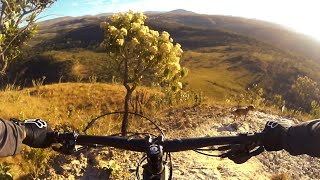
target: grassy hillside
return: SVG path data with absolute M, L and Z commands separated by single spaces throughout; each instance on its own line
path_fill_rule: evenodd
M 314 69 L 319 69 L 319 64 L 300 59 L 282 52 L 264 49 L 261 47 L 239 44 L 232 44 L 234 45 L 219 46 L 208 48 L 202 48 L 195 50 L 186 51 L 183 57 L 183 64 L 190 69 L 190 76 L 186 77 L 186 80 L 192 88 L 200 90 L 210 97 L 213 97 L 218 100 L 222 100 L 226 96 L 237 95 L 252 85 L 257 84 L 265 89 L 269 95 L 274 94 L 280 94 L 284 96 L 290 88 L 292 83 L 296 78 L 298 76 L 306 75 L 314 79 L 319 82 L 319 71 Z
M 312 54 L 299 53 L 299 49 L 292 49 L 292 46 L 278 46 L 283 40 L 283 32 L 295 36 L 280 26 L 260 21 L 233 17 L 201 15 L 180 10 L 167 13 L 156 13 L 150 14 L 146 23 L 151 28 L 160 31 L 168 31 L 174 40 L 182 45 L 184 52 L 182 62 L 189 70 L 189 74 L 184 81 L 188 88 L 198 92 L 203 92 L 204 95 L 217 100 L 223 100 L 225 96 L 236 96 L 243 92 L 255 83 L 264 88 L 269 96 L 276 94 L 286 95 L 294 80 L 299 76 L 306 75 L 320 83 L 320 64 L 314 59 L 306 58 Z M 114 81 L 108 60 L 108 56 L 99 48 L 99 44 L 102 40 L 102 33 L 98 23 L 105 19 L 106 15 L 73 18 L 68 17 L 40 23 L 40 36 L 29 43 L 34 46 L 26 47 L 25 56 L 11 68 L 8 79 L 20 85 L 32 85 L 32 80 L 45 78 L 45 83 L 67 82 L 71 81 L 75 82 L 110 82 Z M 309 39 L 301 39 L 299 35 L 294 35 L 300 38 L 300 44 L 309 43 Z M 265 40 L 276 38 L 280 42 L 269 42 Z M 297 38 L 288 38 L 296 42 Z
M 70 125 L 75 126 L 80 129 L 90 118 L 98 115 L 102 112 L 117 110 L 122 108 L 122 100 L 125 89 L 117 85 L 99 84 L 63 83 L 46 86 L 40 86 L 33 88 L 27 88 L 22 90 L 4 91 L 0 91 L 1 102 L 0 104 L 1 116 L 6 119 L 13 117 L 21 119 L 36 117 L 40 117 L 49 121 L 52 126 L 56 126 L 60 122 L 65 122 Z
M 27 88 L 20 90 L 15 89 L 15 87 L 9 87 L 4 91 L 0 91 L 0 110 L 1 118 L 8 119 L 13 117 L 21 119 L 32 118 L 41 118 L 49 122 L 51 129 L 66 130 L 77 130 L 81 132 L 91 119 L 105 113 L 122 110 L 125 88 L 121 85 L 113 84 L 87 83 L 60 83 L 46 86 L 38 86 L 31 88 Z M 1 158 L 0 163 L 5 162 L 11 163 L 10 168 L 15 179 L 30 179 L 31 174 L 34 178 L 37 173 L 41 174 L 48 163 L 52 163 L 50 156 L 55 155 L 51 149 L 41 150 L 30 149 L 24 146 L 23 154 L 13 157 Z M 120 132 L 121 116 L 117 115 L 112 115 L 100 119 L 86 132 L 89 134 L 111 134 Z M 137 126 L 150 129 L 150 132 L 153 132 L 149 123 L 140 119 L 134 118 L 130 116 L 129 126 L 129 131 L 138 131 Z M 158 89 L 144 88 L 140 88 L 136 91 L 144 91 L 146 98 L 159 93 Z M 152 113 L 145 112 L 150 119 L 156 116 L 162 111 L 158 110 L 153 111 L 152 105 L 145 104 Z
M 13 86 L 5 91 L 0 91 L 0 112 L 2 117 L 6 119 L 13 117 L 22 119 L 29 118 L 42 118 L 49 122 L 51 129 L 77 130 L 82 131 L 89 121 L 91 119 L 103 113 L 122 109 L 122 102 L 124 95 L 124 89 L 121 85 L 113 84 L 87 83 L 62 83 L 15 90 Z M 1 158 L 0 163 L 9 162 L 10 173 L 12 173 L 15 179 L 30 179 L 46 177 L 50 179 L 63 179 L 73 177 L 84 177 L 89 174 L 91 179 L 93 175 L 101 177 L 97 172 L 105 172 L 106 165 L 112 160 L 119 164 L 121 170 L 116 172 L 115 179 L 129 179 L 129 168 L 135 167 L 138 158 L 137 154 L 132 154 L 127 151 L 118 150 L 113 148 L 109 149 L 101 149 L 85 151 L 85 156 L 77 154 L 73 156 L 60 156 L 51 149 L 35 149 L 24 146 L 23 154 L 13 157 Z M 208 104 L 204 104 L 199 106 L 190 106 L 182 108 L 175 106 L 167 110 L 163 108 L 155 110 L 149 104 L 147 107 L 150 112 L 146 117 L 154 118 L 155 122 L 163 128 L 168 138 L 211 136 L 217 136 L 222 134 L 229 135 L 230 131 L 221 131 L 222 128 L 230 128 L 229 124 L 236 124 L 229 111 L 229 105 L 225 106 Z M 87 134 L 109 135 L 118 131 L 119 133 L 121 117 L 117 116 L 109 116 L 106 118 L 100 119 L 92 128 Z M 261 123 L 271 118 L 280 118 L 256 111 L 257 112 L 250 112 L 248 117 L 250 125 L 260 123 L 261 124 L 250 127 L 250 131 L 260 131 L 262 126 L 265 125 Z M 130 131 L 146 132 L 153 133 L 154 129 L 151 128 L 150 123 L 131 118 Z M 180 169 L 195 169 L 189 166 L 192 158 L 187 159 L 185 154 L 178 153 L 174 155 L 174 164 L 179 165 Z M 149 94 L 160 94 L 157 89 L 145 88 L 139 88 Z M 223 160 L 221 164 L 231 167 L 235 165 L 229 160 Z M 210 159 L 210 165 L 218 163 L 222 160 L 218 158 L 216 159 Z M 198 154 L 190 157 L 209 159 Z M 230 175 L 224 173 L 224 177 L 234 177 L 234 172 Z M 237 172 L 244 176 L 242 170 Z M 190 174 L 181 173 L 185 177 Z M 254 164 L 258 161 L 251 161 L 249 162 Z M 247 123 L 242 122 L 240 126 Z M 106 162 L 101 164 L 96 162 Z M 84 163 L 82 167 L 78 165 Z M 179 173 L 175 173 L 179 178 Z M 74 173 L 79 170 L 80 173 Z M 264 174 L 265 177 L 270 175 Z M 266 168 L 262 170 L 265 172 Z

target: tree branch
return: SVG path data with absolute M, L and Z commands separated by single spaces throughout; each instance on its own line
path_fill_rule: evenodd
M 4 14 L 4 10 L 5 10 L 7 5 L 5 4 L 4 4 L 3 0 L 1 0 L 2 5 L 1 8 L 0 24 L 0 33 L 2 33 L 3 29 L 3 24 Z
M 25 29 L 27 29 L 35 23 L 35 21 L 31 21 L 23 28 L 21 28 L 23 29 L 19 31 L 12 39 L 3 51 L 2 54 L 6 54 L 5 53 L 9 48 L 16 38 L 24 32 L 27 30 Z M 35 11 L 36 15 L 36 16 L 40 14 L 45 8 L 41 8 L 43 9 L 36 9 L 40 11 L 36 12 Z M 19 21 L 16 22 L 19 24 Z M 23 15 L 24 16 L 27 14 Z
M 138 73 L 138 75 L 132 80 L 133 82 L 138 80 L 140 76 L 141 77 L 144 73 L 145 72 L 151 68 L 155 63 L 156 62 L 158 61 L 155 60 L 151 62 L 151 64 L 150 62 L 146 68 L 142 69 L 140 73 Z
M 0 54 L 1 58 L 1 59 L 4 63 L 2 68 L 1 66 L 0 75 L 0 76 L 3 75 L 7 66 L 7 60 L 5 60 L 5 57 L 3 53 Z
M 128 91 L 131 89 L 128 83 L 130 83 L 128 81 L 129 77 L 127 76 L 129 76 L 128 71 L 128 63 L 126 59 L 124 59 L 125 70 L 123 79 L 123 81 L 124 79 L 123 84 Z
M 51 0 L 44 3 L 39 3 L 39 1 L 34 2 L 34 1 L 29 2 L 32 4 L 31 8 L 27 10 L 22 4 L 22 1 L 16 1 L 17 4 L 13 3 L 13 1 L 1 0 L 0 30 L 1 35 L 5 29 L 4 23 L 11 20 L 15 23 L 10 25 L 13 26 L 8 30 L 15 35 L 7 35 L 6 40 L 5 38 L 5 43 L 1 44 L 0 58 L 0 62 L 2 66 L 0 69 L 0 73 L 4 73 L 7 68 L 10 61 L 17 57 L 17 54 L 15 55 L 7 51 L 11 49 L 13 45 L 15 47 L 13 48 L 20 47 L 23 43 L 28 37 L 27 37 L 16 43 L 17 38 L 20 38 L 22 34 L 27 32 L 30 27 L 35 24 L 35 18 L 47 8 L 51 6 L 56 0 Z M 28 17 L 34 17 L 29 19 L 31 21 L 26 22 L 26 26 L 22 28 L 19 28 L 19 25 L 25 21 L 26 21 Z M 19 8 L 23 9 L 18 11 Z M 16 17 L 15 13 L 18 14 Z M 10 56 L 8 57 L 5 56 Z

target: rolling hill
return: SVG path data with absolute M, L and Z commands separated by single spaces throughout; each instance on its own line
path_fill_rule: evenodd
M 199 29 L 203 29 L 208 31 L 215 30 L 219 30 L 226 31 L 254 38 L 262 42 L 268 43 L 277 48 L 291 52 L 320 61 L 320 53 L 318 50 L 320 47 L 320 42 L 312 39 L 311 37 L 298 33 L 278 24 L 253 19 L 249 19 L 237 17 L 212 15 L 198 14 L 180 9 L 168 12 L 148 12 L 147 24 L 159 24 L 160 27 L 172 26 L 177 27 L 181 26 L 186 27 L 191 27 Z M 41 35 L 49 35 L 50 33 L 57 34 L 63 34 L 80 27 L 85 29 L 89 27 L 95 27 L 92 25 L 99 25 L 99 22 L 103 21 L 109 14 L 103 14 L 96 16 L 70 17 L 59 18 L 39 23 L 41 31 L 40 32 Z M 92 40 L 101 39 L 101 38 L 91 37 Z M 95 35 L 93 32 L 91 35 Z
M 147 14 L 148 18 L 146 24 L 152 29 L 160 31 L 168 31 L 176 42 L 180 43 L 185 52 L 181 63 L 191 71 L 185 81 L 192 90 L 201 91 L 208 96 L 220 100 L 226 96 L 238 94 L 253 84 L 258 84 L 265 88 L 269 94 L 285 94 L 297 76 L 306 75 L 320 83 L 320 74 L 319 53 L 314 50 L 320 47 L 320 43 L 312 40 L 308 37 L 291 31 L 279 25 L 261 21 L 236 17 L 205 15 L 182 10 L 177 10 L 169 12 L 154 12 Z M 45 70 L 39 74 L 37 68 L 31 67 L 41 67 L 45 69 L 52 69 L 51 66 L 47 68 L 40 63 L 42 59 L 46 59 L 48 65 L 54 64 L 57 72 L 53 79 L 47 78 L 46 83 L 57 82 L 62 75 L 65 81 L 85 80 L 93 76 L 98 76 L 98 81 L 109 82 L 112 75 L 108 74 L 108 64 L 105 59 L 106 55 L 98 46 L 103 37 L 99 24 L 110 14 L 103 14 L 97 16 L 67 17 L 51 20 L 39 23 L 40 30 L 39 35 L 30 42 L 30 46 L 26 48 L 32 54 L 11 71 L 11 79 L 17 77 L 16 73 L 24 70 L 21 76 L 30 81 L 44 76 L 51 77 L 53 71 Z M 64 71 L 59 71 L 60 67 L 66 68 Z M 81 72 L 74 70 L 81 67 Z M 61 65 L 56 65 L 58 61 Z
M 209 30 L 216 29 L 228 31 L 237 33 L 246 36 L 252 37 L 258 40 L 272 45 L 280 49 L 295 53 L 320 61 L 320 53 L 318 50 L 320 47 L 320 42 L 315 40 L 308 36 L 303 34 L 297 33 L 281 25 L 277 24 L 253 19 L 249 19 L 237 17 L 228 16 L 206 15 L 198 14 L 194 13 L 186 12 L 180 10 L 156 15 L 152 17 L 152 20 L 155 20 L 161 24 L 169 24 L 178 26 L 179 25 L 198 28 L 201 28 Z

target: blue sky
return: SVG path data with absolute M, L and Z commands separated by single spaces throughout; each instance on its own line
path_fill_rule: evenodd
M 44 19 L 48 19 L 64 16 L 73 16 L 94 15 L 103 13 L 116 12 L 123 11 L 119 9 L 123 9 L 122 7 L 127 5 L 131 3 L 137 3 L 141 1 L 137 0 L 85 0 L 58 0 L 50 9 L 46 10 L 43 14 L 43 16 L 47 16 L 48 17 Z M 123 10 L 124 11 L 128 11 L 129 9 L 127 10 Z
M 320 22 L 318 18 L 320 17 L 320 0 L 59 0 L 49 9 L 43 13 L 43 16 L 47 16 L 46 19 L 51 18 L 55 18 L 63 16 L 73 16 L 94 15 L 103 13 L 118 12 L 125 12 L 129 10 L 138 11 L 168 11 L 176 9 L 183 9 L 204 14 L 229 15 L 250 18 L 263 20 L 277 23 L 288 27 L 294 30 L 311 36 L 319 40 L 320 40 Z

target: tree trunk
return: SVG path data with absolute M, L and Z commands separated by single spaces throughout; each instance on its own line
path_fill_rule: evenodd
M 125 97 L 124 108 L 124 113 L 123 117 L 121 130 L 122 136 L 127 136 L 128 123 L 129 107 L 129 101 L 132 95 L 133 90 L 131 89 L 127 89 L 127 93 Z

